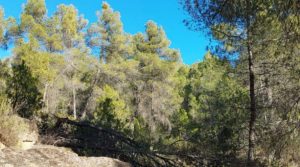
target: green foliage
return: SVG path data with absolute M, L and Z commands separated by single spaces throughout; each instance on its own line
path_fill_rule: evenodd
M 35 37 L 41 40 L 46 38 L 47 34 L 46 30 L 43 23 L 45 18 L 46 12 L 45 0 L 28 0 L 26 4 L 23 12 L 21 16 L 20 30 L 24 33 L 28 33 L 30 37 L 31 36 Z
M 8 64 L 8 62 L 6 61 L 1 61 L 0 59 L 0 96 L 5 93 L 6 86 L 6 82 L 8 75 L 9 77 L 9 72 L 10 70 Z
M 60 30 L 61 31 L 63 35 L 62 38 L 67 48 L 71 48 L 72 47 L 73 37 L 74 39 L 78 38 L 77 29 L 78 25 L 77 20 L 77 11 L 74 6 L 71 6 L 62 5 L 58 6 L 58 11 L 56 12 L 56 16 L 59 20 Z
M 191 17 L 186 23 L 190 28 L 198 30 L 209 28 L 209 33 L 211 33 L 215 39 L 219 41 L 216 51 L 221 57 L 228 56 L 238 59 L 237 75 L 239 80 L 245 85 L 249 86 L 249 110 L 251 114 L 249 121 L 248 166 L 257 158 L 273 157 L 273 160 L 268 160 L 270 165 L 274 162 L 285 161 L 281 156 L 286 156 L 286 152 L 282 151 L 283 143 L 295 144 L 290 134 L 295 132 L 292 127 L 296 127 L 293 123 L 288 126 L 285 124 L 287 120 L 291 121 L 291 118 L 287 119 L 287 115 L 293 115 L 295 110 L 299 111 L 299 105 L 295 97 L 300 96 L 292 93 L 291 89 L 298 90 L 299 75 L 297 75 L 298 79 L 294 80 L 293 74 L 297 73 L 297 65 L 293 63 L 298 56 L 299 44 L 299 7 L 295 7 L 295 3 L 282 0 L 276 1 L 267 0 L 265 1 L 256 0 L 252 1 L 239 0 L 235 1 L 208 1 L 202 0 L 198 1 L 186 0 L 182 0 L 185 9 Z M 286 137 L 283 142 L 278 141 L 280 133 L 287 133 Z M 267 142 L 269 148 L 274 148 L 273 152 L 265 148 Z M 259 151 L 255 153 L 255 146 Z M 294 115 L 293 122 L 296 120 Z M 239 57 L 235 57 L 238 53 Z M 275 143 L 272 139 L 276 139 Z
M 175 62 L 180 60 L 180 54 L 177 50 L 169 48 L 170 44 L 170 41 L 168 40 L 162 27 L 160 27 L 155 23 L 152 21 L 148 21 L 146 25 L 146 34 L 144 35 L 139 33 L 133 37 L 135 49 L 134 48 L 135 52 L 141 53 L 154 54 L 158 55 L 161 59 L 168 61 L 173 61 Z
M 4 49 L 8 49 L 8 46 L 12 40 L 13 36 L 16 34 L 17 28 L 16 20 L 13 17 L 5 18 L 5 14 L 4 10 L 0 5 L 0 48 Z
M 14 112 L 19 114 L 22 117 L 27 118 L 31 118 L 37 110 L 38 110 L 42 107 L 41 96 L 37 87 L 37 79 L 33 77 L 29 69 L 25 64 L 23 61 L 21 64 L 17 64 L 12 67 L 12 74 L 7 80 L 7 87 L 6 91 L 7 95 L 11 102 L 12 106 Z
M 129 57 L 131 52 L 131 49 L 128 43 L 130 37 L 124 33 L 123 29 L 123 25 L 120 19 L 120 15 L 117 11 L 116 13 L 106 2 L 102 2 L 102 9 L 101 14 L 98 14 L 98 22 L 92 25 L 88 31 L 89 41 L 90 46 L 96 48 L 101 51 L 99 52 L 101 61 L 104 61 L 108 63 L 115 62 L 119 62 Z
M 241 139 L 245 131 L 244 127 L 247 117 L 246 108 L 242 108 L 247 102 L 247 90 L 235 80 L 230 65 L 225 61 L 223 61 L 207 53 L 203 62 L 194 65 L 190 70 L 188 77 L 189 81 L 186 87 L 186 94 L 185 98 L 186 113 L 182 111 L 178 118 L 181 122 L 180 127 L 185 127 L 185 135 L 189 136 L 191 140 L 197 141 L 203 146 L 198 149 L 209 148 L 207 151 L 201 151 L 207 154 L 211 154 L 219 156 L 220 160 L 222 157 L 231 156 L 232 159 L 237 155 L 237 151 L 241 150 L 244 143 Z M 187 117 L 189 121 L 186 121 Z
M 24 13 L 25 15 L 29 15 L 33 17 L 37 22 L 41 22 L 44 18 L 46 14 L 47 10 L 45 4 L 45 0 L 28 0 L 26 4 L 24 9 Z
M 93 120 L 94 123 L 103 126 L 115 129 L 122 130 L 126 130 L 130 117 L 131 114 L 126 107 L 126 106 L 125 102 L 121 99 L 117 91 L 107 85 L 105 85 L 103 89 L 103 91 L 97 101 L 98 104 L 95 110 Z
M 57 29 L 57 25 L 59 25 L 59 21 L 58 17 L 53 17 L 49 19 L 48 19 L 45 24 L 46 24 L 47 30 L 48 35 L 46 41 L 46 47 L 49 52 L 53 52 L 62 51 L 63 49 L 63 42 L 62 38 L 63 38 L 61 34 Z
M 55 77 L 54 76 L 54 71 L 50 69 L 50 54 L 46 52 L 39 52 L 38 50 L 39 46 L 38 42 L 34 37 L 30 36 L 30 41 L 27 43 L 23 43 L 19 46 L 14 49 L 14 51 L 18 58 L 20 58 L 20 61 L 23 61 L 30 70 L 33 76 L 33 77 L 38 78 L 41 82 L 45 82 L 50 80 Z

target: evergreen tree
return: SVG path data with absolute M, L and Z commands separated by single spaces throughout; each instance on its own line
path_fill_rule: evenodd
M 200 151 L 208 157 L 217 157 L 220 162 L 225 161 L 234 162 L 238 151 L 242 150 L 244 143 L 242 139 L 245 131 L 247 114 L 244 105 L 248 100 L 246 91 L 246 87 L 237 82 L 230 64 L 225 60 L 221 60 L 207 52 L 203 62 L 195 64 L 191 68 L 188 75 L 188 83 L 185 89 L 186 93 L 185 98 L 185 110 L 190 121 L 184 126 L 188 129 L 186 134 L 190 139 L 198 142 Z M 205 147 L 208 151 L 202 151 Z
M 41 23 L 45 17 L 47 12 L 46 6 L 45 4 L 45 0 L 28 0 L 25 6 L 23 15 L 33 16 L 32 17 L 37 23 Z
M 47 35 L 46 28 L 44 24 L 45 19 L 47 10 L 46 11 L 45 1 L 43 0 L 28 0 L 21 15 L 21 20 L 20 27 L 19 25 L 22 34 L 25 39 L 29 37 L 30 36 L 32 36 L 36 38 L 41 42 L 45 39 Z
M 294 16 L 297 12 L 297 8 L 295 4 L 284 1 L 275 2 L 273 1 L 246 1 L 242 0 L 236 1 L 207 1 L 203 0 L 199 1 L 183 0 L 183 5 L 186 10 L 191 16 L 191 20 L 186 22 L 187 25 L 192 28 L 198 30 L 202 28 L 209 28 L 211 33 L 215 39 L 219 40 L 223 47 L 221 49 L 231 55 L 235 55 L 232 53 L 238 53 L 245 56 L 247 63 L 249 94 L 250 99 L 249 106 L 250 117 L 249 120 L 249 127 L 248 162 L 248 166 L 253 166 L 255 157 L 255 126 L 258 113 L 258 107 L 257 90 L 256 92 L 257 83 L 256 83 L 258 75 L 254 68 L 258 67 L 261 64 L 255 61 L 261 57 L 267 57 L 263 53 L 258 51 L 256 48 L 269 42 L 274 40 L 272 35 L 264 36 L 264 32 L 260 31 L 261 27 L 268 26 L 267 24 L 270 18 L 275 22 L 277 18 L 285 25 L 290 16 Z M 282 13 L 287 7 L 291 8 L 283 17 Z M 294 39 L 294 37 L 288 35 L 280 39 Z M 281 28 L 280 32 L 285 32 L 285 30 Z M 272 34 L 271 31 L 267 34 Z
M 39 110 L 42 106 L 41 95 L 36 85 L 37 85 L 37 79 L 33 77 L 30 70 L 25 64 L 25 62 L 21 62 L 23 63 L 15 65 L 12 68 L 12 76 L 10 76 L 7 80 L 7 87 L 6 92 L 8 97 L 11 101 L 12 107 L 14 112 L 19 114 L 22 117 L 27 118 L 31 118 L 34 116 L 35 112 Z
M 130 47 L 128 43 L 129 37 L 123 30 L 123 25 L 120 19 L 120 14 L 112 9 L 108 3 L 104 2 L 102 4 L 102 11 L 98 13 L 98 22 L 92 25 L 88 31 L 89 43 L 90 45 L 100 51 L 100 60 L 107 63 L 114 62 L 119 62 L 126 59 L 130 56 Z
M 130 113 L 126 107 L 126 103 L 122 100 L 117 91 L 114 90 L 114 89 L 107 85 L 105 85 L 103 89 L 103 91 L 98 99 L 98 105 L 94 113 L 94 117 L 93 121 L 95 124 L 99 124 L 103 126 L 112 128 L 120 130 L 126 130 L 126 126 L 128 126 L 129 119 L 130 115 Z
M 170 49 L 170 41 L 168 40 L 162 27 L 160 27 L 155 23 L 152 21 L 148 21 L 146 25 L 146 33 L 145 35 L 139 34 L 135 35 L 134 38 L 136 45 L 135 44 L 136 51 L 143 53 L 155 54 L 162 59 L 168 61 L 176 61 L 180 60 L 180 55 L 178 51 L 174 49 Z
M 182 99 L 177 91 L 172 91 L 172 87 L 176 87 L 180 84 L 175 76 L 180 65 L 179 59 L 180 55 L 178 51 L 168 47 L 170 43 L 165 34 L 163 29 L 157 26 L 154 22 L 150 21 L 146 26 L 145 34 L 136 34 L 133 38 L 134 55 L 133 57 L 138 63 L 137 69 L 138 73 L 132 85 L 134 93 L 134 118 L 141 119 L 139 126 L 143 127 L 153 132 L 166 132 L 167 135 L 172 129 L 171 117 L 175 112 L 179 111 L 180 105 Z M 154 138 L 157 142 L 159 138 L 164 138 L 164 136 L 159 136 L 153 135 L 149 138 Z
M 59 5 L 57 11 L 55 14 L 55 16 L 58 20 L 59 26 L 59 30 L 62 34 L 62 39 L 66 48 L 71 48 L 74 46 L 76 39 L 80 38 L 80 36 L 78 32 L 78 17 L 77 15 L 78 13 L 75 7 L 71 5 L 70 6 L 64 5 Z
M 57 27 L 59 26 L 59 19 L 56 17 L 52 17 L 48 19 L 47 20 L 45 24 L 47 28 L 47 37 L 45 41 L 45 49 L 48 52 L 52 53 L 62 51 L 64 48 L 64 46 L 62 34 Z

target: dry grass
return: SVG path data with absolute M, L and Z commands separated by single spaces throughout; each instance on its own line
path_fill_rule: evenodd
M 24 138 L 27 138 L 26 134 L 31 134 L 32 132 L 32 128 L 30 128 L 30 126 L 29 121 L 26 120 L 12 113 L 12 110 L 10 105 L 7 99 L 3 97 L 0 97 L 0 142 L 9 147 L 22 147 L 23 142 Z

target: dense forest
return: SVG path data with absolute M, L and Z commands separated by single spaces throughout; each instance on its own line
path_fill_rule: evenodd
M 12 54 L 9 58 L 0 60 L 0 140 L 4 143 L 14 142 L 6 129 L 12 126 L 15 131 L 23 131 L 25 127 L 18 121 L 20 117 L 34 121 L 37 125 L 42 143 L 71 148 L 81 156 L 107 156 L 117 158 L 130 163 L 135 166 L 292 166 L 299 166 L 300 162 L 300 6 L 299 0 L 183 0 L 179 1 L 187 17 L 182 24 L 193 31 L 205 31 L 208 37 L 215 41 L 205 55 L 203 61 L 190 65 L 184 65 L 179 50 L 170 47 L 170 41 L 167 37 L 163 27 L 152 21 L 147 22 L 143 33 L 131 34 L 124 32 L 120 14 L 105 2 L 99 5 L 98 21 L 90 24 L 73 5 L 59 5 L 54 13 L 48 15 L 45 0 L 28 0 L 18 18 L 6 16 L 4 9 L 0 8 L 0 49 L 10 49 Z

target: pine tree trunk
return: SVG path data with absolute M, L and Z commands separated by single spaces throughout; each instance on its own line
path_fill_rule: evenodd
M 80 119 L 84 119 L 86 116 L 86 112 L 87 114 L 88 107 L 90 104 L 91 99 L 93 98 L 93 93 L 94 95 L 95 88 L 99 80 L 100 69 L 98 69 L 95 77 L 94 78 L 94 79 L 91 85 L 90 89 L 88 93 L 88 95 L 84 104 L 83 110 L 81 114 Z
M 257 110 L 256 105 L 255 84 L 255 77 L 253 63 L 254 57 L 253 59 L 252 44 L 252 36 L 251 31 L 252 33 L 251 20 L 251 11 L 250 13 L 252 6 L 251 1 L 246 1 L 247 5 L 246 27 L 247 29 L 247 43 L 248 61 L 249 81 L 249 86 L 250 106 L 250 114 L 249 125 L 248 148 L 248 157 L 247 166 L 250 167 L 254 167 L 255 165 L 254 161 L 255 157 L 255 130 L 256 114 Z
M 249 134 L 248 141 L 249 139 L 248 154 L 248 159 L 247 166 L 253 166 L 254 160 L 255 139 L 255 125 L 257 108 L 256 107 L 255 85 L 255 77 L 253 67 L 253 55 L 250 44 L 249 43 L 247 47 L 248 51 L 248 55 L 249 71 L 249 86 L 250 104 L 250 111 L 249 130 Z

